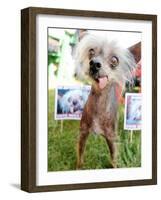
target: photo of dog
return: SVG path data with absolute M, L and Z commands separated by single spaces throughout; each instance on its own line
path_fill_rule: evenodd
M 131 130 L 135 129 L 133 130 L 139 129 L 137 130 L 141 129 L 142 115 L 142 103 L 141 103 L 142 101 L 141 94 L 131 93 L 127 93 L 125 97 L 126 104 L 125 111 L 125 115 L 124 128 L 127 129 Z
M 80 113 L 83 109 L 84 103 L 85 101 L 83 97 L 81 92 L 78 90 L 72 90 L 74 91 L 69 91 L 64 94 L 63 97 L 60 97 L 58 102 L 59 108 L 59 113 L 64 113 L 62 114 L 68 113 L 72 113 L 70 114 L 76 113 Z
M 141 58 L 141 33 L 133 31 L 132 32 L 123 30 L 119 31 L 115 30 L 72 29 L 48 27 L 48 32 L 48 172 L 58 171 L 81 170 L 111 169 L 122 168 L 141 167 L 141 143 L 142 133 L 140 127 L 132 127 L 133 134 L 131 138 L 131 127 L 127 129 L 124 125 L 127 120 L 125 114 L 127 106 L 126 98 L 127 94 L 141 94 L 142 67 Z M 139 109 L 136 113 L 133 112 L 132 117 L 136 116 L 138 119 Z M 132 101 L 131 109 L 134 106 Z
M 75 76 L 79 79 L 90 79 L 92 86 L 92 88 L 86 104 L 85 105 L 80 123 L 80 133 L 77 152 L 77 169 L 81 168 L 83 164 L 83 155 L 85 147 L 85 144 L 89 134 L 92 132 L 103 135 L 106 141 L 110 151 L 111 157 L 111 163 L 114 168 L 118 167 L 117 166 L 117 148 L 115 143 L 117 136 L 117 128 L 118 118 L 117 114 L 118 108 L 118 99 L 116 93 L 117 87 L 121 87 L 124 88 L 126 81 L 130 82 L 132 85 L 132 74 L 135 68 L 136 63 L 133 56 L 128 49 L 124 49 L 118 46 L 116 41 L 108 41 L 108 38 L 95 36 L 96 35 L 86 34 L 83 38 L 78 45 L 76 52 L 76 66 Z
M 57 103 L 56 108 L 57 106 L 57 111 L 56 113 L 57 117 L 61 117 L 62 115 L 62 119 L 68 118 L 68 115 L 70 118 L 70 116 L 74 117 L 74 116 L 79 119 L 82 113 L 83 109 L 88 97 L 90 89 L 90 87 L 84 87 L 76 88 L 70 87 L 68 86 L 64 88 L 64 87 L 59 86 L 57 90 Z

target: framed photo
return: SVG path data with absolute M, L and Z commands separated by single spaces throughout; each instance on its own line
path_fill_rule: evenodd
M 125 108 L 124 125 L 124 129 L 133 130 L 141 130 L 141 125 L 142 117 L 141 119 L 142 109 L 141 111 L 142 104 L 141 97 L 141 93 L 126 93 L 125 102 Z
M 47 8 L 35 8 L 31 7 L 21 10 L 21 189 L 28 192 L 42 192 L 49 191 L 115 187 L 157 184 L 157 16 L 153 15 L 75 10 L 70 10 Z
M 88 98 L 91 88 L 91 87 L 86 85 L 84 86 L 59 86 L 56 88 L 55 89 L 55 120 L 80 120 L 81 118 L 84 106 Z

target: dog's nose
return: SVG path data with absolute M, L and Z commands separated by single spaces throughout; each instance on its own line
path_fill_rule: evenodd
M 74 106 L 79 102 L 77 100 L 73 100 L 73 104 Z
M 91 60 L 89 64 L 90 64 L 91 68 L 92 66 L 95 67 L 97 69 L 101 68 L 101 63 L 96 60 Z
M 91 60 L 89 63 L 90 66 L 90 70 L 93 74 L 98 72 L 101 67 L 101 63 L 96 60 Z

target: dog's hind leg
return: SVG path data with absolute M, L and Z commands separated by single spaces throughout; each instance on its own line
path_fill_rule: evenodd
M 83 163 L 83 152 L 84 154 L 85 145 L 87 138 L 89 134 L 89 130 L 87 129 L 80 129 L 80 133 L 77 149 L 77 164 L 76 168 L 79 169 L 82 167 Z

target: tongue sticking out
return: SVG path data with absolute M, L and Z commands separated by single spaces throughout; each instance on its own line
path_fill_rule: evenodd
M 105 87 L 107 84 L 108 78 L 106 77 L 102 77 L 98 79 L 99 81 L 99 83 L 98 84 L 100 89 L 106 88 Z

